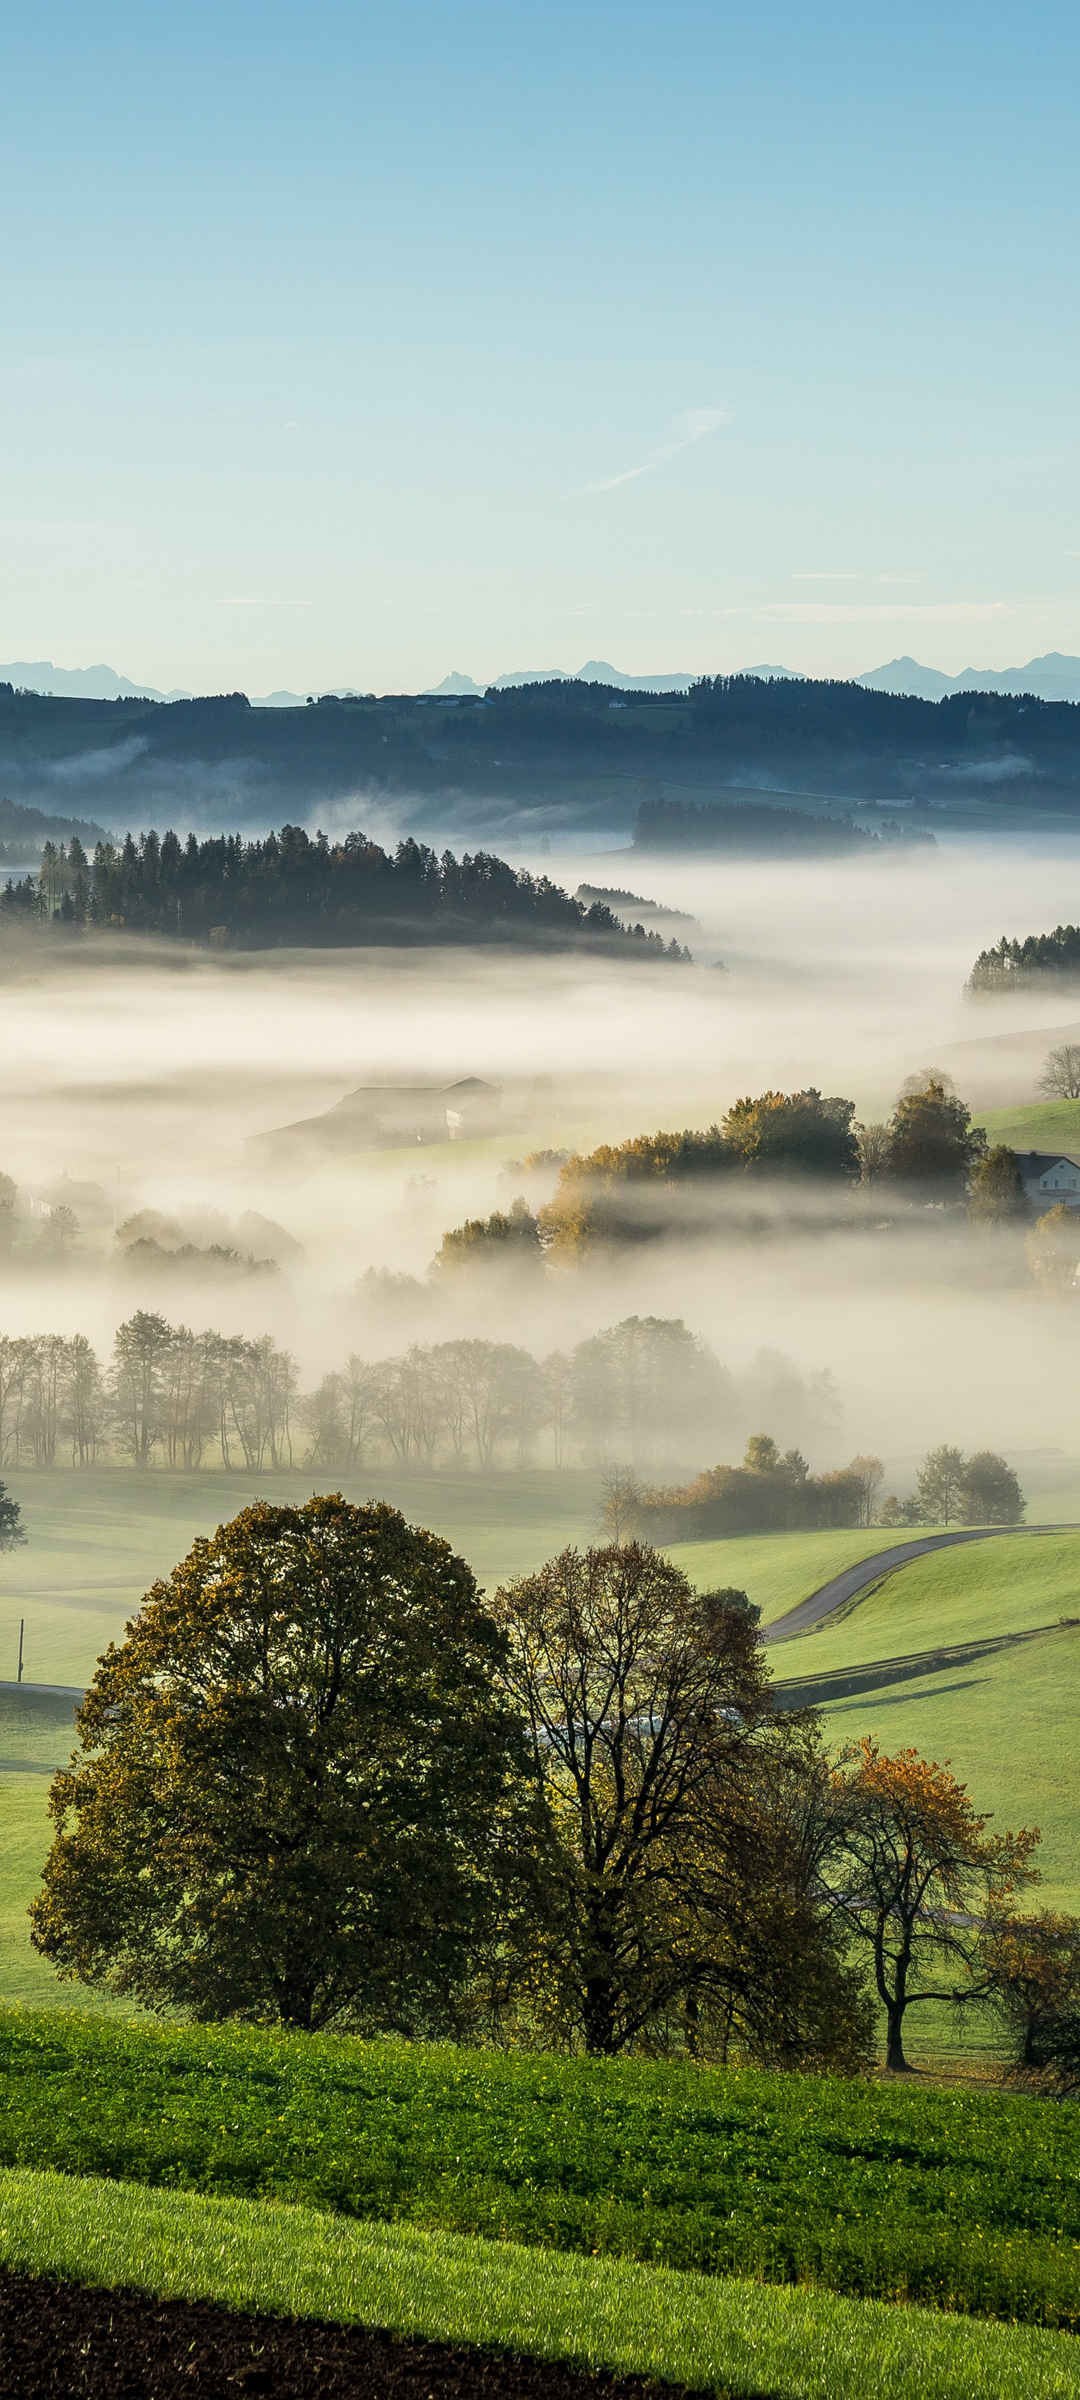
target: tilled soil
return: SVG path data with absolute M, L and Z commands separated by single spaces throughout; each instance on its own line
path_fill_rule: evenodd
M 588 2371 L 520 2356 L 401 2339 L 382 2332 L 267 2316 L 244 2316 L 207 2303 L 153 2299 L 134 2291 L 93 2289 L 15 2273 L 0 2273 L 0 2400 L 258 2400 L 417 2400 L 689 2400 L 684 2387 Z

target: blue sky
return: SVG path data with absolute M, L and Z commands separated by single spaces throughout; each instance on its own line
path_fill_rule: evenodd
M 166 687 L 416 688 L 455 666 L 477 675 L 603 656 L 639 672 L 782 661 L 816 671 L 855 671 L 904 650 L 951 669 L 1080 648 L 1080 313 L 1077 308 L 1079 20 L 1056 0 L 1025 18 L 996 5 L 882 13 L 851 7 L 549 5 L 204 5 L 54 8 L 0 36 L 4 101 L 0 657 L 110 664 Z

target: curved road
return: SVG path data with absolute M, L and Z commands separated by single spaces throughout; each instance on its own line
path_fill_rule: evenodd
M 897 1567 L 926 1553 L 950 1546 L 1020 1533 L 1034 1536 L 1080 1530 L 1077 1526 L 1061 1525 L 1020 1526 L 1016 1525 L 931 1534 L 883 1549 L 853 1564 L 761 1630 L 765 1644 L 783 1641 L 806 1632 Z

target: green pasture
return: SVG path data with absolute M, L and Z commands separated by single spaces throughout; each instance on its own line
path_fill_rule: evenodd
M 761 1612 L 762 1623 L 769 1624 L 852 1564 L 917 1536 L 922 1530 L 873 1527 L 733 1537 L 710 1541 L 687 1542 L 669 1547 L 668 1555 L 683 1569 L 698 1590 L 729 1588 L 744 1589 Z
M 1059 2328 L 1080 2327 L 1080 2111 L 995 2092 L 633 2060 L 604 2061 L 244 2029 L 122 2023 L 110 2018 L 0 2009 L 0 2164 L 232 2197 L 295 2202 L 350 2218 L 399 2222 L 589 2256 L 623 2257 L 690 2271 L 744 2276 Z
M 1060 1150 L 1068 1154 L 1080 1151 L 1080 1101 L 1044 1100 L 1030 1105 L 974 1112 L 977 1122 L 984 1127 L 991 1143 L 1005 1145 L 1016 1150 Z
M 402 2335 L 477 2345 L 658 2379 L 740 2400 L 901 2400 L 921 2391 L 945 2400 L 1065 2400 L 1079 2389 L 1075 2336 L 1023 2326 L 1007 2326 L 803 2289 L 775 2287 L 608 2258 L 585 2257 L 402 2225 L 345 2221 L 309 2208 L 204 2196 L 29 2170 L 0 2174 L 0 2262 L 19 2270 L 97 2286 L 143 2289 L 159 2297 L 211 2300 L 244 2311 L 378 2327 Z
M 1042 1829 L 1043 1904 L 1080 1912 L 1080 1624 L 1061 1625 L 1060 1618 L 1080 1618 L 1080 1533 L 1005 1536 L 927 1555 L 887 1574 L 875 1590 L 812 1632 L 773 1648 L 770 1665 L 793 1696 L 822 1708 L 830 1738 L 841 1741 L 872 1733 L 887 1749 L 912 1744 L 929 1756 L 949 1760 L 980 1808 L 993 1811 L 999 1823 L 1035 1823 Z
M 0 1560 L 0 1682 L 16 1675 L 19 1617 L 26 1617 L 25 1675 L 28 1680 L 83 1686 L 108 1641 L 118 1638 L 146 1589 L 185 1555 L 193 1540 L 259 1498 L 291 1502 L 338 1483 L 355 1502 L 374 1496 L 395 1503 L 411 1519 L 445 1536 L 468 1560 L 486 1587 L 530 1569 L 564 1545 L 598 1538 L 599 1476 L 586 1471 L 540 1469 L 425 1475 L 380 1468 L 342 1477 L 305 1467 L 275 1473 L 155 1472 L 108 1466 L 83 1472 L 18 1470 L 5 1477 L 21 1506 L 29 1537 L 27 1545 Z

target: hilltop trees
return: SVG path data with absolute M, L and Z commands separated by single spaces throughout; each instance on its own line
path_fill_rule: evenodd
M 435 1269 L 440 1273 L 465 1268 L 505 1271 L 541 1264 L 539 1223 L 523 1198 L 517 1197 L 508 1211 L 495 1211 L 485 1219 L 468 1219 L 445 1234 L 434 1262 Z
M 239 833 L 181 840 L 173 830 L 96 843 L 92 863 L 76 837 L 68 847 L 46 841 L 37 883 L 9 883 L 0 894 L 0 912 L 53 924 L 114 928 L 240 945 L 515 941 L 526 946 L 602 948 L 630 958 L 684 961 L 690 953 L 639 925 L 629 929 L 601 902 L 585 907 L 546 877 L 519 871 L 491 853 L 438 854 L 407 836 L 391 854 L 357 830 L 336 843 L 288 823 L 260 840 L 245 840 Z
M 755 1099 L 743 1098 L 736 1102 L 723 1120 L 723 1134 L 742 1166 L 760 1173 L 854 1179 L 860 1171 L 859 1147 L 854 1127 L 854 1103 L 842 1098 L 825 1098 L 814 1088 L 790 1094 L 769 1090 Z
M 833 1778 L 831 1826 L 823 1846 L 823 1865 L 837 1914 L 852 1941 L 870 1952 L 877 1993 L 887 2018 L 887 2066 L 894 2072 L 907 2072 L 903 2035 L 907 2008 L 929 2000 L 957 2001 L 969 1997 L 985 1919 L 1006 1908 L 1016 1893 L 1039 1878 L 1032 1859 L 1040 1837 L 1035 1829 L 993 1834 L 948 1766 L 924 1760 L 910 1747 L 889 1758 L 870 1737 L 844 1751 Z
M 393 1508 L 327 1496 L 295 1508 L 257 1504 L 204 1540 L 148 1595 L 122 1641 L 103 1656 L 77 1717 L 79 1749 L 51 1790 L 54 1839 L 31 1920 L 34 1944 L 60 1971 L 156 2008 L 182 2008 L 198 2017 L 267 2019 L 302 2028 L 347 2025 L 446 2030 L 510 1876 L 508 1840 L 524 1855 L 528 1798 L 513 1710 L 496 1685 L 507 1651 L 465 1563 L 434 1535 L 409 1526 Z

